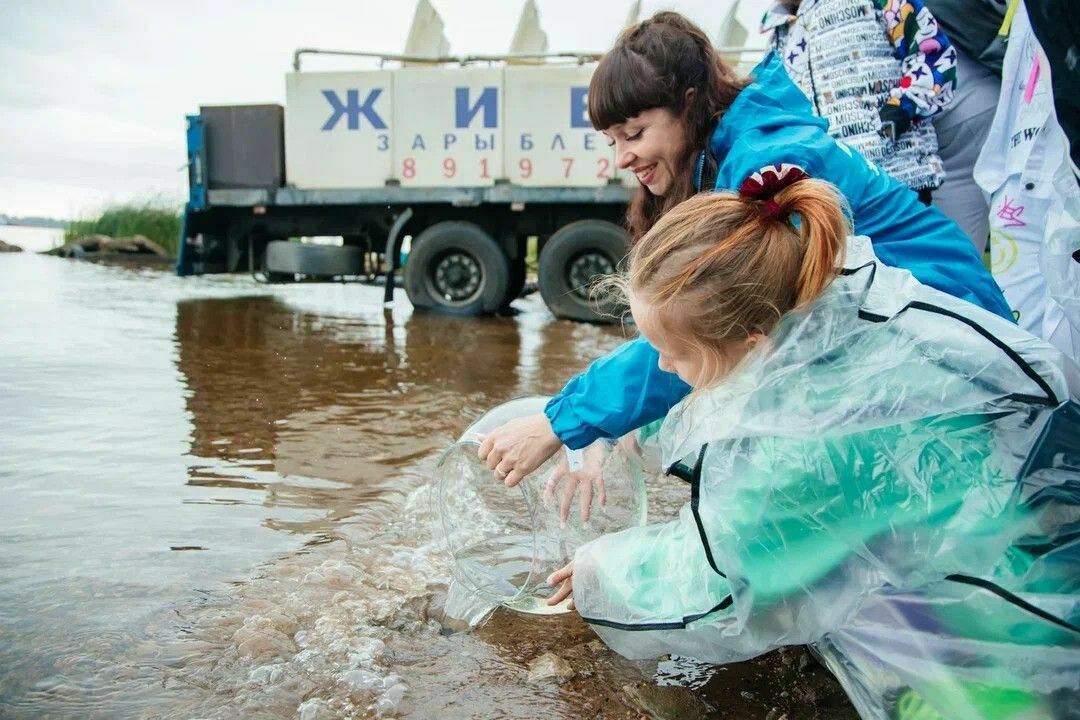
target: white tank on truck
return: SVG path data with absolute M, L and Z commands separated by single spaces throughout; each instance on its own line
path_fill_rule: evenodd
M 594 63 L 577 65 L 432 67 L 360 72 L 292 73 L 287 76 L 285 120 L 286 181 L 292 187 L 308 189 L 407 187 L 488 187 L 501 183 L 532 187 L 596 187 L 608 185 L 616 178 L 613 150 L 589 122 L 586 104 L 588 86 Z
M 613 151 L 587 118 L 587 91 L 599 53 L 548 53 L 533 0 L 527 1 L 508 55 L 450 57 L 440 18 L 426 0 L 420 0 L 404 55 L 301 48 L 286 79 L 286 105 L 204 107 L 188 119 L 190 198 L 185 209 L 178 269 L 179 274 L 248 271 L 261 280 L 280 282 L 353 279 L 383 281 L 390 301 L 403 238 L 411 237 L 411 249 L 401 275 L 409 300 L 419 309 L 469 315 L 495 313 L 520 295 L 525 284 L 527 238 L 538 239 L 537 284 L 546 304 L 559 317 L 591 321 L 607 319 L 612 309 L 598 306 L 590 291 L 593 278 L 613 271 L 626 252 L 628 237 L 621 223 L 635 179 L 616 169 Z M 302 61 L 315 53 L 375 58 L 380 68 L 345 72 L 304 71 Z M 312 236 L 341 238 L 332 245 L 300 241 Z

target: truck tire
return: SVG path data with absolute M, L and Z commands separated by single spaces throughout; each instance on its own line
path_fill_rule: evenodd
M 509 259 L 487 232 L 471 222 L 445 221 L 428 227 L 415 238 L 404 271 L 406 292 L 415 308 L 455 315 L 482 315 L 494 313 L 505 305 L 510 281 Z
M 629 237 L 625 230 L 610 222 L 598 220 L 581 220 L 569 224 L 561 228 L 551 236 L 541 251 L 538 264 L 538 286 L 545 303 L 556 317 L 589 322 L 612 322 L 626 310 L 621 303 L 608 299 L 594 299 L 591 295 L 593 278 L 615 272 L 629 249 Z
M 329 277 L 355 275 L 361 274 L 363 269 L 363 254 L 360 248 L 305 244 L 279 240 L 267 242 L 264 265 L 267 277 L 276 279 L 297 274 L 316 277 Z

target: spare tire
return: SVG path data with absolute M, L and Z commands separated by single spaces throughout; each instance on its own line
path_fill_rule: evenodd
M 505 304 L 511 277 L 511 270 L 507 256 L 488 233 L 472 222 L 445 221 L 428 227 L 415 238 L 404 271 L 406 292 L 415 308 L 456 315 L 481 315 L 495 313 Z
M 330 277 L 360 275 L 363 269 L 363 253 L 359 247 L 306 244 L 277 240 L 267 243 L 264 259 L 264 269 L 268 278 L 279 279 L 290 278 L 296 274 L 317 277 Z
M 625 305 L 620 301 L 610 297 L 593 298 L 593 283 L 596 278 L 617 271 L 629 248 L 629 235 L 625 230 L 610 222 L 598 220 L 581 220 L 566 225 L 551 236 L 541 251 L 538 264 L 538 286 L 546 305 L 557 317 L 589 322 L 612 322 L 625 312 Z

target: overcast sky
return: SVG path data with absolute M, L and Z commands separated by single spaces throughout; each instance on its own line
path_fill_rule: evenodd
M 0 0 L 0 214 L 77 218 L 92 215 L 104 205 L 117 201 L 159 199 L 179 205 L 186 197 L 184 118 L 204 104 L 284 103 L 284 79 L 297 46 L 402 52 L 414 9 L 412 0 L 373 2 L 366 0 L 207 0 L 119 2 L 115 0 Z M 605 50 L 620 30 L 632 0 L 536 0 L 551 50 Z M 444 20 L 452 54 L 506 52 L 525 0 L 430 0 Z M 731 0 L 677 0 L 643 3 L 642 16 L 663 8 L 679 9 L 714 34 Z M 763 44 L 755 28 L 768 0 L 742 0 L 737 16 L 751 30 L 751 43 Z M 304 69 L 346 69 L 349 61 L 314 59 Z

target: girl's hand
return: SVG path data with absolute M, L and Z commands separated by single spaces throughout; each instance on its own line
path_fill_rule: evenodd
M 606 503 L 606 493 L 602 471 L 603 466 L 608 454 L 608 445 L 600 440 L 584 450 L 582 467 L 574 471 L 570 470 L 565 452 L 544 487 L 544 499 L 553 502 L 557 489 L 560 495 L 560 520 L 564 523 L 568 520 L 575 493 L 577 491 L 580 517 L 583 523 L 589 521 L 594 496 L 602 508 Z
M 545 602 L 549 606 L 554 606 L 561 602 L 566 598 L 572 595 L 572 584 L 573 562 L 551 574 L 547 579 L 547 584 L 552 587 L 562 582 L 561 587 Z M 572 599 L 568 606 L 571 609 L 575 609 Z
M 561 442 L 552 429 L 546 416 L 542 412 L 509 421 L 484 438 L 479 448 L 478 457 L 509 487 L 513 487 L 547 460 L 561 447 Z

